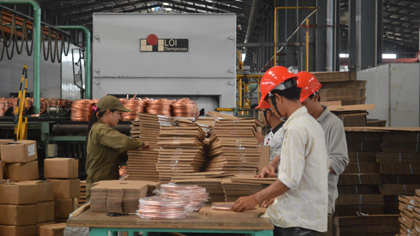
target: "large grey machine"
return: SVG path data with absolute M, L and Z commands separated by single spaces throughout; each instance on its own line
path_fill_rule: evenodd
M 189 97 L 197 102 L 198 106 L 207 110 L 213 110 L 218 107 L 235 107 L 236 65 L 236 14 L 122 14 L 100 13 L 93 15 L 93 63 L 92 67 L 93 81 L 93 98 L 99 99 L 106 94 L 119 95 L 132 95 L 136 94 L 141 97 L 172 98 Z

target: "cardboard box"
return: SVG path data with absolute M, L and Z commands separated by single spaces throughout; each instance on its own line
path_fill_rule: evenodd
M 2 161 L 0 159 L 0 181 L 3 180 L 3 167 L 4 169 Z
M 12 180 L 17 181 L 34 180 L 39 179 L 39 174 L 38 161 L 33 161 L 28 163 L 24 163 L 6 164 L 5 167 L 5 177 Z
M 70 158 L 49 158 L 44 160 L 44 177 L 48 179 L 67 179 L 78 178 L 78 159 Z
M 62 236 L 65 234 L 63 233 L 66 226 L 66 223 L 61 223 L 59 224 L 45 225 L 40 227 L 40 236 Z
M 55 224 L 55 221 L 50 221 L 52 222 L 47 222 L 37 223 L 36 226 L 36 235 L 39 236 L 40 234 L 40 228 L 41 226 Z
M 261 171 L 263 167 L 268 166 L 270 163 L 270 146 L 261 145 L 257 147 L 261 153 L 260 159 L 258 167 L 259 168 L 259 172 Z
M 62 198 L 60 199 L 69 198 L 76 198 L 80 196 L 80 179 L 48 179 L 48 181 L 50 181 L 54 183 L 54 198 Z
M 64 219 L 55 219 L 55 223 L 67 223 L 68 218 Z
M 38 187 L 35 182 L 23 181 L 25 182 L 0 182 L 0 204 L 13 204 L 17 205 L 22 204 L 36 204 L 38 198 L 33 194 L 37 192 Z
M 31 183 L 37 185 L 37 202 L 43 202 L 54 201 L 54 183 L 50 181 L 34 180 L 30 181 L 25 181 L 25 183 Z
M 12 226 L 0 225 L 0 235 L 5 236 L 32 236 L 36 235 L 36 225 L 20 226 Z
M 0 139 L 0 161 L 1 159 L 1 146 L 5 144 L 14 142 L 14 140 L 12 139 Z
M 49 201 L 51 202 L 47 202 L 37 203 L 37 223 L 52 221 L 54 221 L 55 217 L 54 216 L 55 212 L 54 207 L 55 209 L 55 202 L 53 201 Z
M 74 208 L 75 204 L 74 203 L 74 199 L 55 199 L 55 219 L 68 219 L 70 213 L 71 213 L 75 210 Z
M 26 163 L 37 159 L 37 148 L 36 141 L 26 140 L 21 140 L 10 143 L 2 144 L 1 148 L 1 152 L 2 160 L 4 163 Z
M 0 224 L 3 225 L 12 225 L 17 226 L 32 225 L 36 225 L 37 216 L 36 209 L 37 211 L 37 207 L 34 203 L 33 205 L 0 205 Z

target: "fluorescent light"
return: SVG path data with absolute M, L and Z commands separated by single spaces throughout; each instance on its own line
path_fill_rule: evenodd
M 242 54 L 242 62 L 244 62 L 246 55 L 247 54 Z
M 396 59 L 397 57 L 397 55 L 395 54 L 382 54 L 382 58 L 385 59 Z
M 349 54 L 340 53 L 339 56 L 341 58 L 349 58 Z

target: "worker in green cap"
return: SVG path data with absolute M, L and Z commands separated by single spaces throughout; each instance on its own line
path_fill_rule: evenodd
M 86 184 L 87 191 L 86 195 L 89 200 L 91 194 L 90 190 L 93 184 L 94 183 L 103 180 L 119 180 L 119 168 L 120 156 L 128 150 L 136 150 L 140 148 L 144 150 L 153 150 L 148 144 L 127 136 L 114 129 L 112 127 L 117 125 L 120 119 L 121 112 L 132 112 L 123 106 L 119 99 L 113 96 L 105 96 L 93 107 L 93 111 L 88 124 L 87 139 L 87 152 L 86 167 L 87 177 Z

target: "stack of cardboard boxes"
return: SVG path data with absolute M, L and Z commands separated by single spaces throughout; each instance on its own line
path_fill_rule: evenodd
M 80 179 L 78 179 L 78 160 L 71 158 L 50 158 L 44 160 L 44 177 L 49 181 L 54 183 L 55 216 L 56 223 L 62 223 L 67 221 L 69 214 L 75 210 L 75 198 L 80 197 Z
M 37 157 L 37 150 L 36 141 L 26 140 L 19 140 L 19 141 L 3 143 L 1 146 L 1 157 L 2 161 L 5 165 L 5 178 L 16 181 L 35 180 L 39 179 L 39 173 Z

